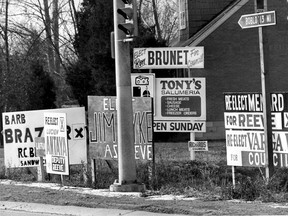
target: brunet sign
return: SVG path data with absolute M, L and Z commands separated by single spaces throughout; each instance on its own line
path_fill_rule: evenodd
M 133 69 L 161 69 L 166 68 L 164 69 L 179 68 L 204 68 L 204 47 L 171 47 L 167 48 L 134 48 L 133 57 Z
M 229 93 L 224 94 L 225 106 L 224 120 L 226 133 L 227 164 L 234 166 L 265 166 L 265 150 L 264 121 L 263 112 L 262 95 L 259 93 Z M 271 121 L 272 127 L 273 161 L 274 166 L 284 167 L 288 167 L 288 93 L 273 93 L 271 96 Z
M 88 101 L 89 134 L 89 153 L 91 158 L 114 159 L 118 159 L 118 150 L 117 127 L 116 97 L 96 96 L 88 96 Z M 133 123 L 135 151 L 135 159 L 146 160 L 152 160 L 153 152 L 152 144 L 153 140 L 153 127 L 152 123 L 153 113 L 151 109 L 152 105 L 152 101 L 151 98 L 142 98 L 138 97 L 132 99 L 133 111 Z

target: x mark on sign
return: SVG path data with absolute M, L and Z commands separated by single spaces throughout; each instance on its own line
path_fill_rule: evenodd
M 287 128 L 288 128 L 288 113 L 286 112 L 284 112 L 284 127 Z
M 72 125 L 73 140 L 74 139 L 83 139 L 85 135 L 84 126 L 84 124 L 76 124 Z
M 82 133 L 83 129 L 84 128 L 80 128 L 79 131 L 76 127 L 75 130 L 76 134 L 75 138 L 79 138 L 77 137 L 82 138 L 84 137 Z

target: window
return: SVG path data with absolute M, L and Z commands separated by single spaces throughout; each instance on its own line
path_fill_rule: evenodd
M 178 29 L 182 30 L 180 29 L 185 29 L 186 27 L 186 0 L 179 0 L 179 22 L 180 28 Z

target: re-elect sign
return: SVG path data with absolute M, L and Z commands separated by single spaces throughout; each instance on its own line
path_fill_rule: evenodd
M 264 131 L 259 131 L 245 130 L 241 131 L 237 130 L 226 130 L 226 143 L 227 161 L 227 165 L 236 166 L 253 166 L 251 167 L 265 166 L 266 161 L 265 156 L 265 148 L 266 148 Z M 272 136 L 273 150 L 273 162 L 274 166 L 281 167 L 288 167 L 288 136 L 287 132 L 279 131 L 274 131 Z
M 68 145 L 67 138 L 66 113 L 56 113 L 50 112 L 52 113 L 44 113 L 44 137 L 45 141 L 46 159 L 46 167 L 47 173 L 65 175 L 69 175 L 69 162 Z
M 224 93 L 224 100 L 225 105 L 224 110 L 225 110 L 224 117 L 225 129 L 247 129 L 264 130 L 264 121 L 263 112 L 262 93 Z M 271 93 L 271 122 L 273 130 L 288 130 L 288 93 Z
M 204 68 L 204 47 L 166 47 L 164 48 L 134 48 L 133 57 L 133 69 L 147 69 L 180 68 Z
M 224 116 L 224 120 L 226 132 L 226 142 L 227 164 L 233 166 L 265 166 L 266 160 L 265 150 L 266 146 L 264 130 L 263 101 L 261 93 L 225 93 L 224 96 L 225 111 Z M 271 117 L 272 135 L 273 157 L 273 162 L 274 166 L 283 167 L 288 167 L 288 93 L 271 93 Z
M 67 137 L 68 139 L 70 164 L 80 164 L 87 162 L 87 145 L 85 128 L 86 124 L 85 109 L 84 107 L 78 107 L 74 108 L 53 109 L 47 110 L 24 111 L 14 112 L 7 112 L 2 114 L 4 149 L 4 158 L 6 167 L 34 167 L 39 166 L 39 156 L 36 152 L 35 138 L 40 137 L 44 138 L 44 126 L 43 122 L 44 112 L 59 112 L 67 114 Z

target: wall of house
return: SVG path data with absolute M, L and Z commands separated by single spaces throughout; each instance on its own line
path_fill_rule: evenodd
M 258 28 L 242 29 L 238 26 L 238 21 L 241 15 L 254 13 L 254 0 L 249 2 L 197 46 L 204 46 L 205 54 L 205 69 L 196 69 L 192 70 L 193 76 L 206 77 L 207 89 L 207 133 L 200 134 L 196 134 L 196 138 L 208 140 L 213 139 L 225 139 L 224 122 L 224 101 L 223 92 L 261 92 L 261 85 L 260 62 L 258 32 Z M 287 19 L 288 13 L 288 5 L 287 1 L 274 1 L 270 0 L 268 3 L 268 11 L 276 10 L 277 25 L 262 28 L 264 32 L 265 64 L 266 70 L 269 75 L 269 86 L 272 92 L 283 91 L 288 92 L 288 23 Z
M 204 26 L 211 20 L 220 12 L 224 10 L 229 4 L 230 4 L 235 0 L 188 0 L 188 4 L 189 32 L 190 36 L 194 35 L 194 34 Z

